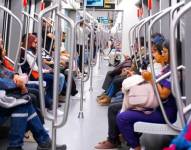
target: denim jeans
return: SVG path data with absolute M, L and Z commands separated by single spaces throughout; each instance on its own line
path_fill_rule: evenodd
M 111 99 L 117 92 L 117 90 L 114 84 L 112 83 L 109 87 L 106 92 L 106 95 L 110 97 Z
M 31 103 L 26 104 L 22 105 L 9 109 L 7 109 L 0 107 L 0 123 L 3 123 L 8 117 L 12 117 L 11 118 L 9 141 L 9 147 L 22 147 L 24 135 L 27 129 L 30 129 L 32 132 L 34 137 L 38 144 L 42 144 L 47 142 L 50 140 L 49 136 L 46 132 L 42 125 L 40 120 L 33 107 Z
M 51 108 L 52 104 L 53 96 L 53 81 L 54 77 L 53 74 L 48 73 L 44 73 L 43 76 L 43 80 L 46 81 L 46 91 L 45 100 L 45 104 L 47 108 Z M 59 88 L 58 90 L 60 94 L 62 90 L 62 89 L 64 86 L 65 80 L 65 76 L 62 74 L 60 74 L 59 79 Z
M 62 91 L 62 90 L 64 87 L 66 83 L 65 80 L 65 75 L 61 73 L 59 75 L 59 89 L 58 91 L 59 95 Z

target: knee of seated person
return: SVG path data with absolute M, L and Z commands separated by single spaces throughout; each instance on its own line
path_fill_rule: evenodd
M 114 112 L 116 105 L 114 104 L 110 104 L 108 108 L 108 114 Z
M 118 113 L 116 119 L 117 122 L 121 124 L 124 124 L 125 122 L 125 124 L 133 122 L 132 121 L 132 116 L 127 114 L 128 113 L 121 112 L 123 113 Z

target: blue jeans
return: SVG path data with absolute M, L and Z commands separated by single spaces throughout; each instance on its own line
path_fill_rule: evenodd
M 46 91 L 45 100 L 45 104 L 47 108 L 51 108 L 52 107 L 53 93 L 53 81 L 54 77 L 53 74 L 48 73 L 44 73 L 43 76 L 43 80 L 46 81 Z M 58 90 L 60 94 L 64 86 L 65 80 L 65 76 L 62 74 L 60 74 L 59 79 L 59 88 Z
M 114 84 L 112 83 L 109 87 L 106 92 L 106 95 L 110 97 L 111 99 L 117 92 L 117 90 Z
M 60 94 L 62 91 L 66 83 L 65 80 L 65 75 L 61 73 L 59 75 L 59 88 L 58 93 Z
M 38 144 L 42 144 L 47 142 L 50 140 L 49 136 L 46 132 L 42 125 L 40 120 L 33 107 L 31 103 L 26 104 L 22 105 L 9 109 L 7 109 L 0 107 L 0 122 L 1 124 L 10 117 L 11 117 L 10 133 L 9 138 L 9 147 L 22 147 L 24 135 L 27 129 L 30 129 L 32 132 L 34 137 Z

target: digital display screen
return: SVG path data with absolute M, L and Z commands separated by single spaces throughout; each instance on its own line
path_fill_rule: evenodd
M 87 7 L 103 7 L 104 5 L 104 0 L 84 0 L 88 3 L 86 3 Z
M 99 23 L 108 24 L 109 22 L 109 21 L 108 17 L 104 16 L 100 17 L 97 18 L 99 19 L 97 19 Z

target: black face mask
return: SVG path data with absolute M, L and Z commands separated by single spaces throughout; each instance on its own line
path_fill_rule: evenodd
M 34 55 L 35 54 L 36 54 L 37 49 L 35 48 L 30 48 L 30 49 Z

